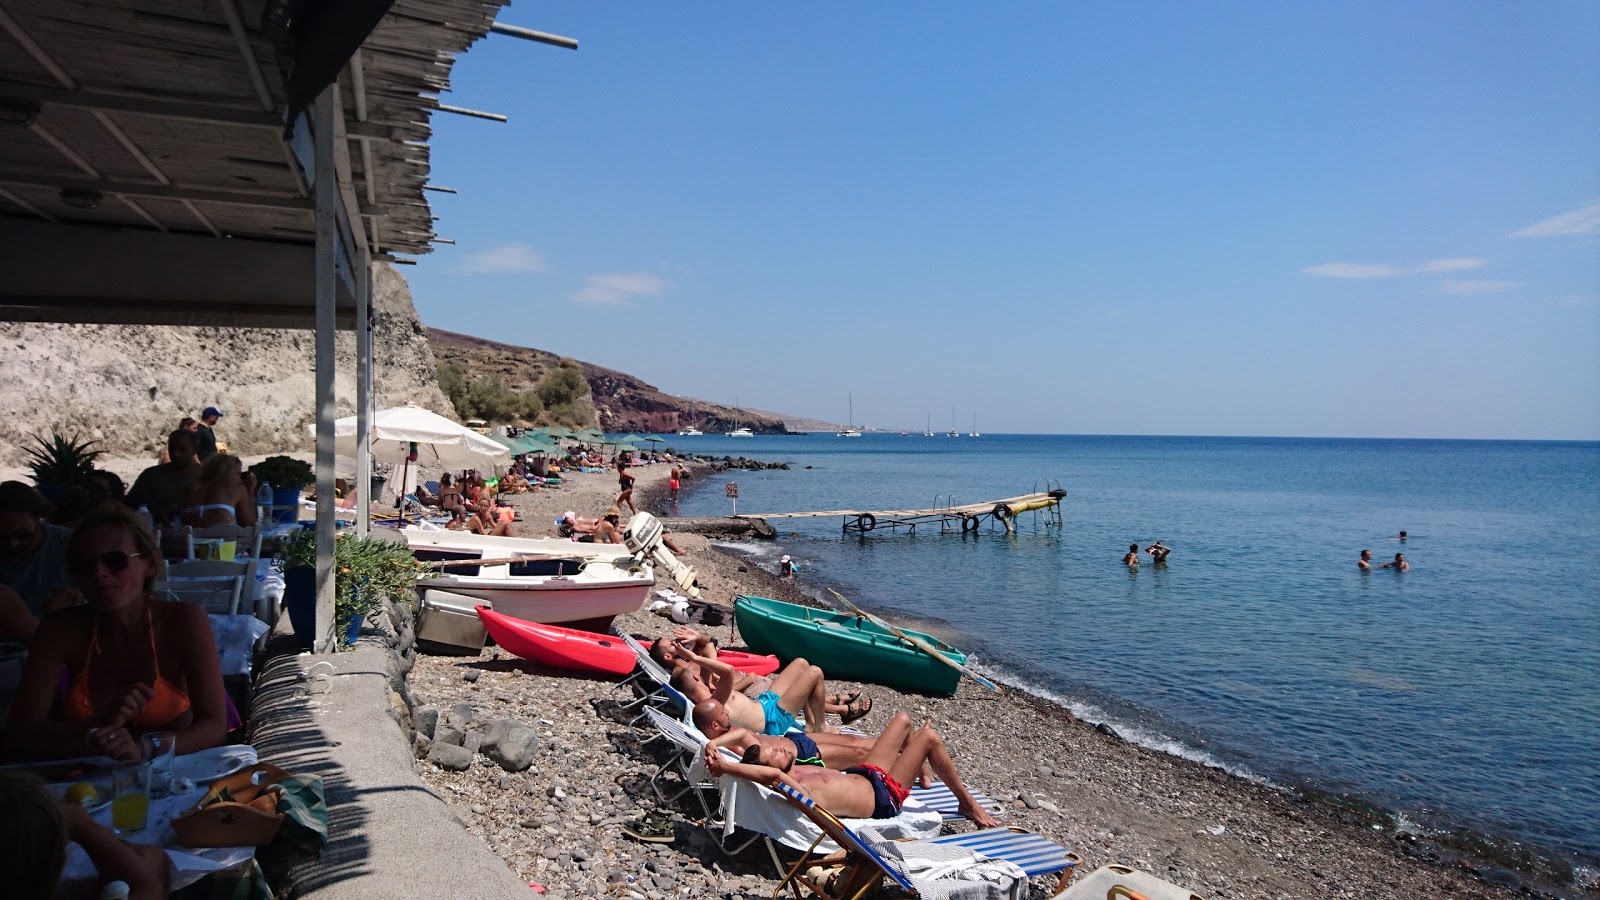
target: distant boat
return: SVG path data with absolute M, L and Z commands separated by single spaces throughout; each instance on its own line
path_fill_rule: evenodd
M 677 434 L 680 436 L 702 436 L 703 432 L 700 431 L 692 426 L 680 430 Z
M 931 430 L 931 413 L 929 413 L 923 434 L 924 437 L 932 437 L 935 435 Z
M 855 428 L 853 424 L 853 393 L 849 400 L 849 409 L 850 423 L 847 428 L 837 433 L 837 437 L 850 438 L 858 438 L 862 436 L 860 431 Z
M 752 431 L 747 427 L 740 427 L 726 433 L 726 436 L 731 437 L 753 437 L 754 435 Z
M 952 424 L 950 429 L 946 433 L 947 437 L 956 438 L 960 436 L 960 434 L 955 425 L 955 417 L 956 413 L 954 403 L 952 406 Z
M 976 416 L 974 412 L 973 419 L 973 429 L 968 436 L 975 438 L 980 437 L 980 433 L 976 430 Z

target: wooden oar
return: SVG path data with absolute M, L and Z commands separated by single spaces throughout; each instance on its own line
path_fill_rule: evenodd
M 528 561 L 580 559 L 587 563 L 588 558 L 580 556 L 564 555 L 538 554 L 497 558 L 480 558 L 424 561 L 425 566 L 436 569 L 456 568 L 474 566 L 488 566 L 512 564 Z
M 906 641 L 934 658 L 968 676 L 983 686 L 998 692 L 999 688 L 996 684 L 975 672 L 970 668 L 951 659 L 921 637 L 908 634 L 890 623 L 860 608 L 847 598 L 830 588 L 829 593 L 849 607 L 856 615 L 866 618 L 902 640 Z

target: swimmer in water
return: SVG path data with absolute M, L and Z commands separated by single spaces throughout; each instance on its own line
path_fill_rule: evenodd
M 1371 563 L 1371 550 L 1363 549 L 1360 554 L 1358 562 L 1358 569 L 1364 571 L 1370 571 L 1373 567 Z
M 1129 551 L 1122 559 L 1123 564 L 1131 569 L 1135 569 L 1140 565 L 1139 554 L 1139 545 L 1136 543 L 1130 544 Z
M 1403 553 L 1397 553 L 1393 562 L 1385 563 L 1380 566 L 1381 568 L 1392 569 L 1399 571 L 1409 571 L 1409 564 L 1405 559 Z
M 1154 563 L 1158 565 L 1164 565 L 1172 549 L 1165 546 L 1158 540 L 1150 546 L 1145 548 L 1144 552 L 1151 555 Z

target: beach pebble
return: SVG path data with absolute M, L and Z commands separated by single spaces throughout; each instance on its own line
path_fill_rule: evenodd
M 452 722 L 448 721 L 439 725 L 436 729 L 433 739 L 434 745 L 445 745 L 462 746 L 466 735 L 465 731 Z
M 462 673 L 463 680 L 469 683 L 474 683 L 478 681 L 482 674 L 481 670 L 475 669 L 467 669 Z
M 481 752 L 508 772 L 524 771 L 530 766 L 538 748 L 538 735 L 533 729 L 519 721 L 507 718 L 493 719 L 484 731 Z
M 447 771 L 464 771 L 471 766 L 474 754 L 463 747 L 457 745 L 436 743 L 429 752 L 427 760 Z
M 429 706 L 418 707 L 413 715 L 413 724 L 417 732 L 431 739 L 439 722 L 441 712 L 437 707 Z

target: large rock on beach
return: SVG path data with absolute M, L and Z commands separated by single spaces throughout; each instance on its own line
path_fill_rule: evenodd
M 475 754 L 463 747 L 455 745 L 435 743 L 426 757 L 427 761 L 432 763 L 447 771 L 466 771 L 471 765 Z
M 538 749 L 538 737 L 534 729 L 515 719 L 500 718 L 490 721 L 482 733 L 482 741 L 479 749 L 482 754 L 509 772 L 520 772 L 530 767 Z

